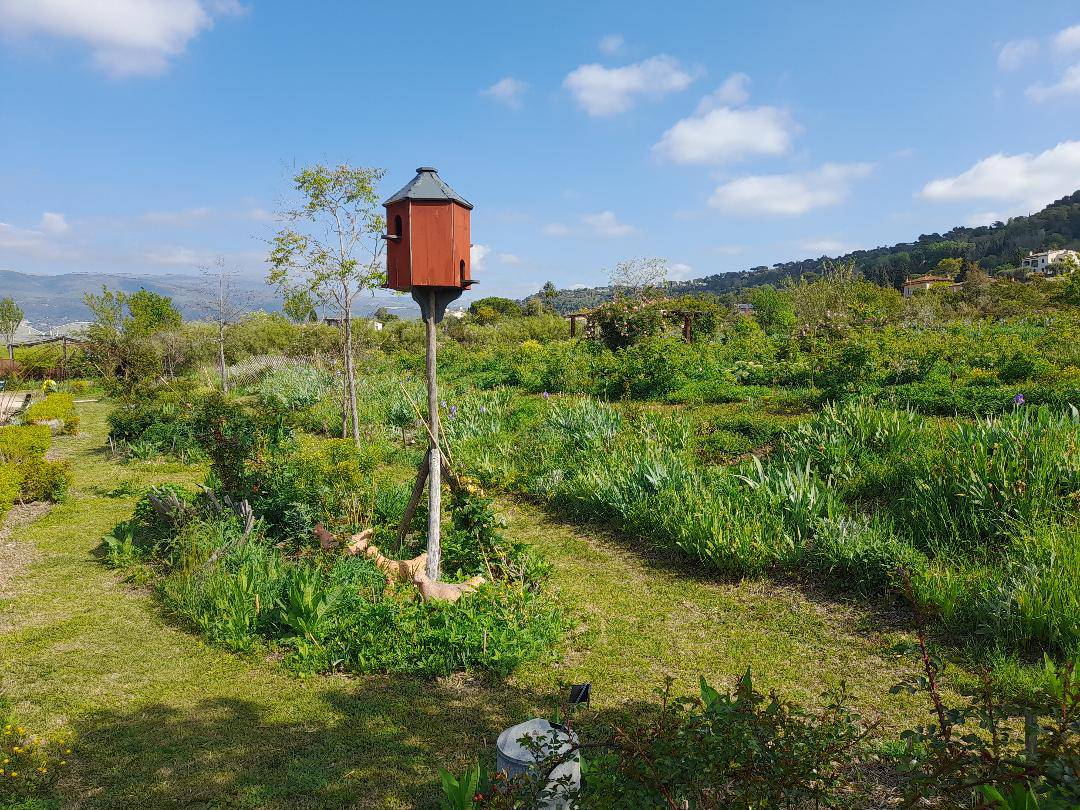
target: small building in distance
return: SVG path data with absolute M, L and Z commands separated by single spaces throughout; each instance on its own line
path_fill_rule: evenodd
M 962 284 L 954 282 L 952 278 L 946 276 L 928 275 L 924 275 L 916 278 L 906 280 L 903 285 L 903 297 L 910 297 L 918 291 L 922 291 L 940 287 L 955 290 L 962 288 Z
M 1047 272 L 1050 265 L 1068 258 L 1080 263 L 1080 253 L 1074 250 L 1066 249 L 1052 249 L 1040 252 L 1032 252 L 1021 261 L 1021 267 L 1025 270 L 1032 272 L 1040 272 L 1052 276 L 1053 272 Z

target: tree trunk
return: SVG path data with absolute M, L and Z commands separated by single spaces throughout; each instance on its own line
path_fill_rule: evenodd
M 440 533 L 441 511 L 441 462 L 439 442 L 439 421 L 436 364 L 436 347 L 435 318 L 436 292 L 433 287 L 430 292 L 427 317 L 425 318 L 426 338 L 426 369 L 428 396 L 429 454 L 429 500 L 427 558 L 426 574 L 431 581 L 438 581 L 440 573 L 441 543 Z
M 360 434 L 358 420 L 358 411 L 356 399 L 356 387 L 354 361 L 352 349 L 351 298 L 344 312 L 344 349 L 346 384 L 346 393 L 348 412 L 351 423 L 353 440 L 359 448 L 360 442 Z
M 227 371 L 224 348 L 225 338 L 225 325 L 219 322 L 218 347 L 218 358 L 219 370 L 221 378 L 222 392 L 228 393 L 228 384 Z

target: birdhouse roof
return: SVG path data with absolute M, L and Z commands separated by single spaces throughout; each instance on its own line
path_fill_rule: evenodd
M 384 206 L 406 199 L 429 201 L 446 201 L 455 202 L 468 209 L 472 209 L 473 205 L 447 185 L 438 175 L 437 170 L 431 167 L 419 167 L 415 178 L 384 202 Z

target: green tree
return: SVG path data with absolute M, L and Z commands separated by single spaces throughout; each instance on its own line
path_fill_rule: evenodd
M 961 273 L 965 266 L 963 258 L 942 258 L 935 266 L 934 271 L 937 275 L 946 276 L 950 278 L 957 278 Z
M 523 313 L 522 308 L 515 300 L 502 297 L 492 296 L 479 299 L 471 303 L 469 310 L 471 314 L 481 319 L 483 310 L 488 310 L 496 317 L 521 317 Z
M 749 302 L 753 309 L 753 316 L 765 332 L 769 334 L 780 334 L 788 332 L 795 325 L 796 317 L 791 298 L 787 292 L 779 291 L 770 284 L 751 289 L 748 296 Z
M 282 229 L 274 236 L 268 260 L 271 268 L 268 280 L 287 296 L 301 290 L 306 291 L 320 303 L 334 307 L 342 323 L 343 395 L 343 436 L 348 436 L 350 427 L 353 440 L 359 445 L 360 431 L 356 397 L 356 380 L 353 353 L 352 309 L 357 296 L 365 290 L 379 285 L 386 279 L 382 264 L 384 215 L 376 189 L 385 173 L 383 169 L 355 167 L 345 164 L 334 167 L 316 164 L 300 170 L 292 179 L 295 198 L 292 206 L 281 212 L 281 218 L 292 225 Z
M 24 312 L 16 303 L 12 297 L 8 296 L 0 300 L 0 331 L 6 339 L 6 343 L 10 345 L 13 341 L 15 332 L 24 319 Z
M 1080 272 L 1076 272 L 1071 275 L 1068 280 L 1056 294 L 1055 300 L 1059 303 L 1075 307 L 1080 307 Z
M 128 333 L 135 336 L 149 336 L 159 332 L 179 327 L 182 322 L 182 318 L 179 312 L 173 305 L 170 297 L 141 288 L 127 298 L 127 307 L 131 317 L 124 327 Z
M 318 321 L 318 315 L 315 301 L 310 291 L 306 289 L 300 289 L 288 293 L 284 296 L 283 311 L 295 324 L 312 323 Z

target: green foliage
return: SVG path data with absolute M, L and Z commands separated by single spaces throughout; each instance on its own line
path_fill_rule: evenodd
M 50 393 L 42 400 L 35 402 L 24 412 L 23 417 L 24 422 L 31 423 L 59 420 L 63 423 L 62 432 L 72 435 L 77 432 L 79 421 L 74 404 L 74 398 L 71 394 L 62 392 Z
M 202 453 L 195 431 L 194 393 L 185 386 L 175 385 L 118 404 L 108 415 L 109 437 L 114 446 L 127 449 L 134 455 L 167 454 L 184 460 L 201 457 Z
M 72 752 L 66 739 L 50 739 L 36 736 L 10 718 L 0 716 L 0 720 L 5 721 L 0 730 L 0 807 L 25 807 L 32 810 L 48 806 L 36 803 L 51 796 L 54 786 L 65 770 Z
M 70 467 L 67 462 L 48 460 L 44 457 L 51 443 L 51 431 L 46 425 L 0 426 L 0 464 L 8 468 L 4 484 L 0 485 L 0 513 L 6 512 L 16 499 L 26 502 L 46 500 L 58 503 L 65 498 L 70 480 Z M 14 486 L 14 495 L 9 498 L 7 492 Z
M 0 521 L 4 517 L 18 499 L 22 484 L 22 475 L 18 466 L 10 463 L 0 462 Z
M 24 312 L 10 296 L 6 296 L 0 300 L 0 335 L 4 335 L 5 343 L 10 343 L 13 339 L 14 333 L 21 323 L 24 318 Z
M 621 297 L 603 304 L 594 310 L 587 326 L 587 336 L 613 351 L 626 348 L 643 339 L 659 335 L 663 327 L 663 307 L 661 302 L 639 297 Z
M 132 336 L 143 337 L 179 327 L 182 321 L 181 315 L 173 305 L 170 298 L 144 289 L 141 289 L 127 297 L 126 302 L 130 316 L 129 320 L 125 323 L 125 330 Z
M 475 300 L 470 304 L 469 313 L 482 323 L 488 323 L 500 318 L 512 318 L 521 317 L 523 313 L 521 307 L 515 300 L 499 297 L 486 297 Z
M 325 395 L 334 382 L 333 377 L 324 371 L 303 363 L 291 363 L 277 367 L 264 376 L 255 387 L 254 391 L 259 401 L 264 407 L 272 409 L 284 415 L 294 411 L 312 407 Z
M 922 665 L 922 672 L 894 686 L 893 692 L 925 693 L 931 705 L 933 721 L 901 733 L 906 746 L 898 764 L 905 781 L 905 793 L 909 803 L 932 800 L 958 806 L 1000 808 L 1072 808 L 1080 805 L 1080 679 L 1075 662 L 1059 666 L 1044 657 L 1043 686 L 1030 704 L 1020 705 L 1004 699 L 994 688 L 986 672 L 973 688 L 961 690 L 966 702 L 957 708 L 947 706 L 940 689 L 943 662 L 929 649 L 921 626 L 913 652 Z

